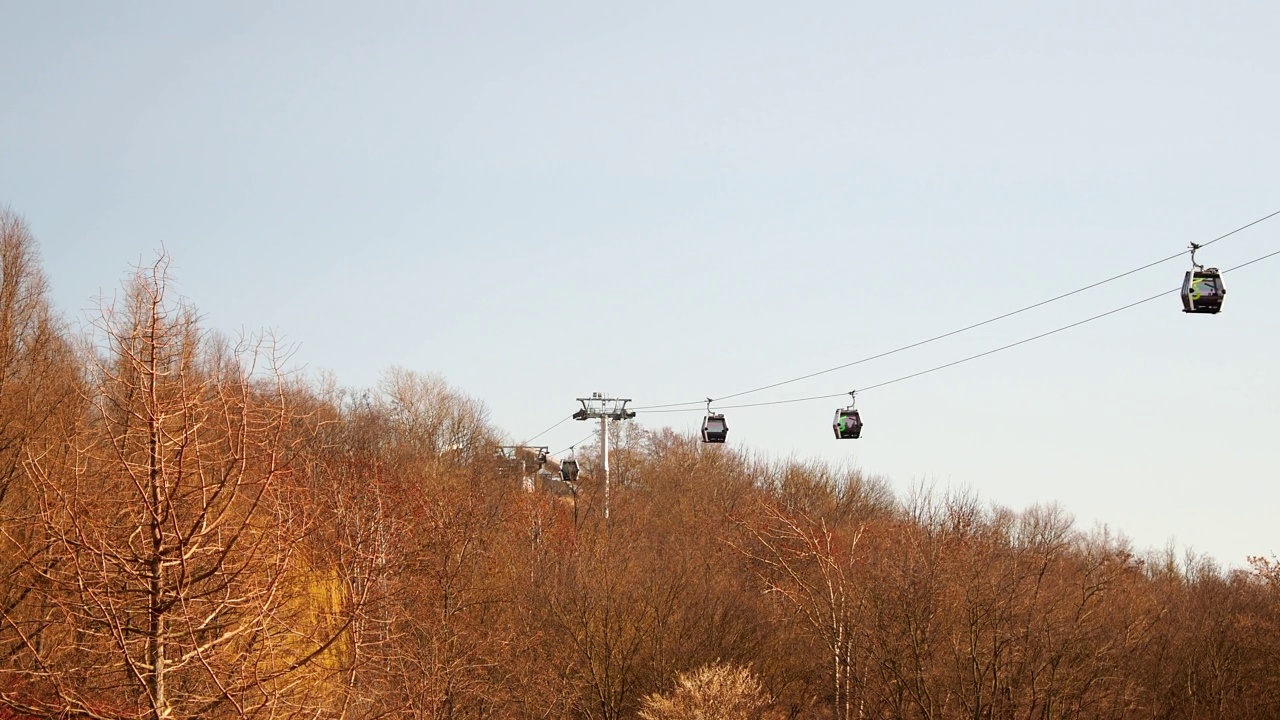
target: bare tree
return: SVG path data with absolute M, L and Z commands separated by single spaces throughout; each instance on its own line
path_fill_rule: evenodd
M 863 599 L 855 580 L 855 550 L 864 529 L 833 528 L 824 521 L 789 513 L 775 504 L 766 502 L 761 504 L 759 515 L 746 524 L 755 543 L 741 545 L 740 549 L 758 562 L 758 573 L 768 593 L 782 597 L 826 648 L 831 691 L 830 702 L 834 718 L 850 718 L 860 711 L 856 693 L 861 681 L 854 657 L 855 645 Z
M 643 720 L 751 720 L 761 717 L 770 702 L 760 683 L 748 668 L 722 664 L 703 666 L 692 673 L 679 673 L 675 689 L 665 694 L 653 693 L 643 700 L 639 716 Z
M 50 607 L 40 591 L 40 575 L 53 565 L 50 538 L 40 523 L 39 492 L 24 468 L 27 458 L 57 444 L 63 425 L 77 413 L 78 358 L 48 304 L 46 282 L 39 266 L 35 241 L 22 219 L 8 210 L 0 210 L 0 710 L 5 699 L 23 687 L 26 674 L 38 671 L 27 648 L 43 646 L 50 623 Z
M 293 501 L 287 428 L 291 415 L 285 383 L 271 346 L 254 340 L 233 347 L 201 332 L 191 307 L 166 298 L 168 258 L 138 271 L 119 306 L 105 309 L 99 326 L 106 344 L 94 369 L 89 414 L 76 425 L 66 453 L 29 454 L 27 465 L 40 494 L 42 524 L 49 535 L 53 559 L 40 575 L 43 593 L 54 608 L 52 626 L 42 644 L 28 643 L 24 695 L 10 703 L 42 715 L 103 717 L 274 716 L 313 712 L 324 699 L 324 680 L 343 632 L 340 591 L 329 569 L 309 566 L 297 548 L 309 522 L 305 508 Z

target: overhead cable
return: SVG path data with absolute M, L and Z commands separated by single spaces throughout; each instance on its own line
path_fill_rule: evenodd
M 572 445 L 552 454 L 557 456 L 567 451 L 572 450 L 579 444 L 581 444 L 585 442 L 593 437 L 596 431 L 592 431 L 592 432 L 577 442 Z
M 953 336 L 1044 306 L 1184 256 L 1186 251 L 1180 252 L 1053 297 L 955 330 L 847 363 L 797 377 L 716 398 L 717 402 L 747 395 L 805 380 L 882 358 Z M 1280 214 L 1278 210 L 1196 246 L 1202 248 L 1227 238 L 1253 226 L 1259 224 Z M 665 408 L 673 408 L 705 404 L 705 400 L 638 406 L 634 410 L 655 412 Z
M 526 444 L 531 443 L 535 440 L 558 427 L 565 422 L 572 418 L 574 416 L 570 415 L 562 419 L 556 423 L 530 438 L 524 441 Z
M 875 384 L 857 389 L 859 394 L 962 364 L 1065 331 L 1181 291 L 1181 286 L 1128 304 L 1055 329 L 951 362 Z M 716 410 L 724 410 L 790 404 L 843 397 L 850 394 L 846 391 L 839 393 L 763 402 L 723 406 L 718 406 Z M 1227 269 L 1220 272 L 1225 274 L 1265 260 L 1280 254 L 1280 249 L 1273 252 Z M 651 413 L 701 412 L 700 408 L 684 408 L 680 409 L 658 409 L 645 411 Z

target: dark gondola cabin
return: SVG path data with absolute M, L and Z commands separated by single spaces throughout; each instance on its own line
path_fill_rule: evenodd
M 858 410 L 851 408 L 844 408 L 836 411 L 833 423 L 834 434 L 837 439 L 856 439 L 860 438 L 863 424 Z
M 579 471 L 578 465 L 575 459 L 570 458 L 561 462 L 561 474 L 563 482 L 571 483 L 575 483 L 578 477 Z
M 703 443 L 725 443 L 727 436 L 727 424 L 723 414 L 710 414 L 703 418 L 701 433 Z
M 1197 268 L 1186 273 L 1182 287 L 1181 294 L 1184 312 L 1209 314 L 1218 313 L 1221 309 L 1225 294 L 1225 290 L 1220 273 L 1217 268 Z

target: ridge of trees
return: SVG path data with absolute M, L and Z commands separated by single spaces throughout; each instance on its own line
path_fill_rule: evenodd
M 194 308 L 171 292 L 166 256 L 136 271 L 118 302 L 104 308 L 89 337 L 75 337 L 50 308 L 34 240 L 19 216 L 4 210 L 0 220 L 0 718 L 316 718 L 583 719 L 744 717 L 838 719 L 1272 718 L 1280 715 L 1280 571 L 1275 558 L 1250 558 L 1251 570 L 1224 570 L 1204 558 L 1138 550 L 1105 529 L 1084 532 L 1059 505 L 1040 505 L 1018 512 L 984 504 L 972 494 L 915 490 L 898 497 L 883 480 L 815 462 L 765 460 L 664 429 L 615 426 L 611 518 L 603 519 L 589 451 L 577 499 L 526 485 L 518 465 L 493 453 L 501 438 L 482 404 L 434 376 L 392 367 L 378 387 L 362 392 L 289 374 L 270 336 L 230 340 L 202 328 Z

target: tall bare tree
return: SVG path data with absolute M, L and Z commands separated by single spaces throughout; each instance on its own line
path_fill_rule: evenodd
M 761 503 L 759 514 L 748 524 L 754 543 L 741 545 L 741 549 L 755 560 L 767 593 L 778 596 L 803 619 L 805 625 L 819 640 L 825 649 L 831 690 L 830 703 L 833 718 L 847 719 L 858 713 L 861 701 L 857 694 L 863 679 L 855 659 L 856 642 L 864 606 L 864 596 L 858 583 L 856 550 L 864 528 L 833 527 L 823 520 L 788 512 L 774 503 Z
M 54 557 L 40 576 L 42 592 L 54 609 L 44 643 L 29 645 L 23 692 L 8 699 L 30 712 L 68 716 L 154 718 L 310 714 L 323 699 L 323 680 L 341 635 L 341 594 L 328 568 L 309 567 L 296 548 L 309 523 L 305 508 L 292 501 L 289 393 L 269 343 L 249 341 L 233 346 L 201 331 L 191 306 L 168 299 L 167 256 L 138 271 L 119 304 L 105 309 L 98 325 L 105 343 L 92 370 L 88 413 L 77 423 L 66 453 L 31 454 L 28 466 L 40 497 L 42 522 Z
M 43 645 L 50 622 L 48 605 L 40 590 L 40 574 L 53 563 L 49 535 L 43 531 L 39 510 L 39 493 L 25 470 L 29 458 L 56 443 L 65 422 L 77 413 L 77 358 L 61 324 L 50 308 L 45 277 L 40 268 L 35 241 L 22 218 L 7 210 L 0 210 L 0 701 L 18 691 L 26 674 L 37 670 L 27 649 Z

